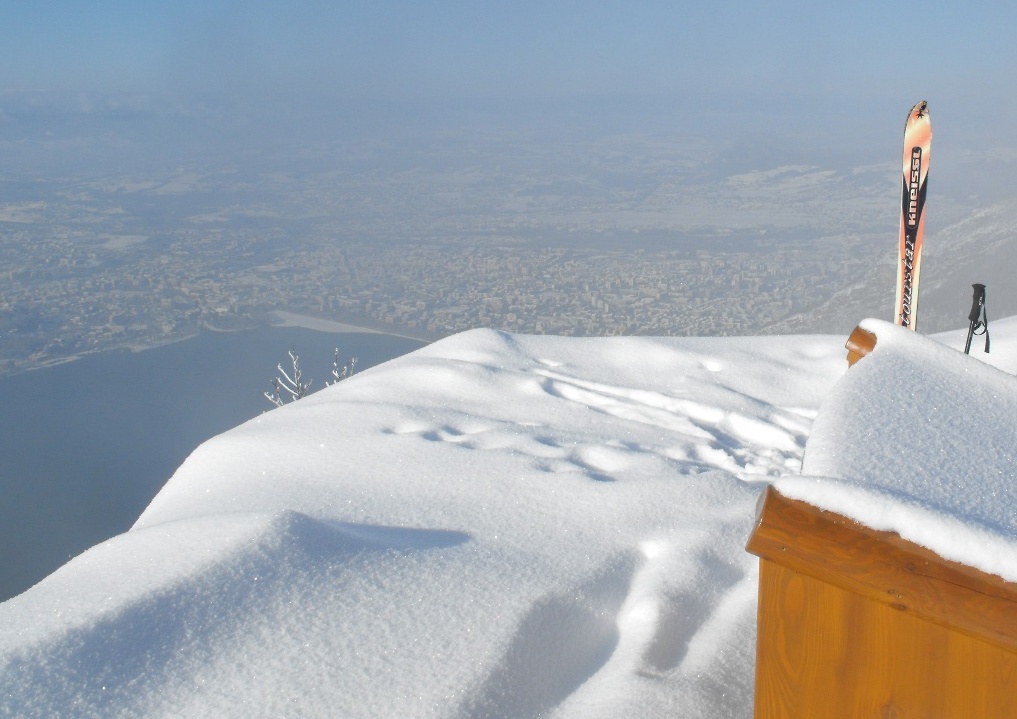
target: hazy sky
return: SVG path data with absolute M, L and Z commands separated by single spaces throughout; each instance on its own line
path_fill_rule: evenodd
M 35 90 L 122 92 L 185 99 L 202 96 L 267 105 L 280 99 L 461 101 L 471 99 L 522 101 L 650 100 L 690 118 L 713 109 L 781 117 L 804 108 L 850 124 L 884 123 L 890 113 L 902 123 L 911 103 L 927 98 L 937 125 L 980 132 L 1002 117 L 1012 129 L 1010 88 L 1017 73 L 1017 4 L 1002 2 L 936 2 L 776 0 L 683 1 L 465 0 L 274 1 L 174 0 L 99 0 L 63 2 L 0 0 L 0 91 Z

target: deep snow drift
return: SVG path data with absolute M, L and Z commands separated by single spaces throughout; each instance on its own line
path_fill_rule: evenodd
M 84 553 L 27 592 L 0 606 L 0 715 L 30 716 L 645 717 L 746 717 L 751 715 L 757 576 L 756 559 L 744 551 L 760 489 L 783 475 L 796 475 L 818 406 L 846 369 L 843 336 L 693 339 L 529 337 L 475 330 L 440 342 L 257 418 L 198 447 L 130 531 Z M 993 322 L 993 360 L 1017 367 L 1017 321 Z M 978 407 L 952 407 L 977 426 Z M 939 338 L 960 348 L 962 332 Z
M 879 336 L 876 349 L 833 387 L 811 432 L 802 475 L 779 479 L 775 486 L 783 494 L 853 518 L 873 528 L 894 532 L 943 556 L 1017 583 L 1017 381 L 1010 375 L 942 347 L 940 343 L 882 322 L 869 320 L 863 325 Z M 989 356 L 1014 361 L 1010 347 Z

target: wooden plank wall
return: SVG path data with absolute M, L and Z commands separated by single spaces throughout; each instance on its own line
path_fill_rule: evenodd
M 760 557 L 755 719 L 894 718 L 1017 719 L 1017 585 L 943 558 L 892 533 L 873 530 L 847 518 L 780 495 L 771 486 L 765 494 L 748 550 Z
M 755 702 L 755 719 L 932 719 L 1017 718 L 1017 654 L 873 600 L 763 559 L 760 568 L 760 581 Z

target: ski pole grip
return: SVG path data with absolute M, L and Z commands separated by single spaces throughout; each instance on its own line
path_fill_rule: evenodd
M 847 356 L 849 367 L 854 365 L 857 361 L 871 352 L 876 343 L 876 336 L 872 333 L 858 326 L 850 334 L 845 346 L 848 351 L 848 356 Z
M 973 304 L 968 318 L 970 322 L 978 322 L 980 318 L 982 309 L 985 301 L 985 284 L 972 284 L 973 290 Z

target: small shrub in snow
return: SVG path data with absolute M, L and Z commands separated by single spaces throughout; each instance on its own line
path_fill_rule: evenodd
M 299 356 L 291 349 L 288 353 L 291 361 L 291 368 L 289 372 L 284 369 L 282 363 L 277 364 L 279 375 L 271 380 L 273 391 L 264 393 L 265 397 L 276 406 L 281 406 L 287 401 L 294 401 L 303 397 L 308 393 L 311 381 L 304 382 L 302 378 L 302 372 L 299 366 Z
M 338 348 L 335 351 L 331 374 L 333 379 L 325 384 L 332 385 L 354 374 L 357 361 L 357 357 L 351 357 L 349 361 L 345 365 L 341 365 L 341 360 Z
M 309 391 L 311 380 L 304 381 L 299 364 L 299 356 L 291 349 L 289 355 L 291 367 L 288 372 L 281 363 L 277 365 L 278 376 L 271 380 L 272 390 L 263 394 L 274 406 L 281 406 L 288 401 L 295 401 L 307 395 Z M 338 348 L 336 348 L 331 372 L 332 380 L 325 383 L 329 386 L 348 378 L 354 374 L 357 361 L 357 357 L 351 357 L 347 364 L 342 364 Z

